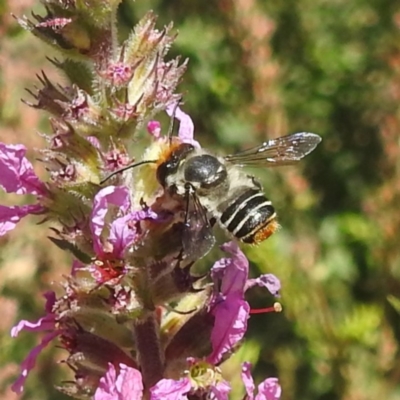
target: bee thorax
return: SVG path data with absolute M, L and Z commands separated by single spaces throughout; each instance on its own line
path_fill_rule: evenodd
M 227 171 L 224 165 L 214 156 L 207 154 L 204 154 L 192 157 L 186 161 L 184 172 L 184 177 L 185 181 L 198 184 L 201 189 L 210 189 L 216 187 L 227 180 Z

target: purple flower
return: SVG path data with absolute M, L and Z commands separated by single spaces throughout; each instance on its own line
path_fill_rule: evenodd
M 173 116 L 180 122 L 179 126 L 178 135 L 179 139 L 184 143 L 189 143 L 196 147 L 200 147 L 200 145 L 194 138 L 194 125 L 192 120 L 189 115 L 182 111 L 176 103 L 169 105 L 166 109 L 166 111 L 170 117 Z
M 199 388 L 193 380 L 192 378 L 187 377 L 179 380 L 165 379 L 160 380 L 157 384 L 150 389 L 151 395 L 150 400 L 184 400 L 188 399 L 187 394 L 194 392 Z M 205 391 L 204 387 L 200 388 L 200 393 L 208 393 L 208 397 L 217 400 L 228 400 L 228 395 L 231 389 L 229 384 L 223 380 L 208 387 L 206 391 Z
M 247 329 L 247 323 L 250 313 L 250 306 L 244 298 L 245 292 L 250 288 L 256 285 L 266 288 L 273 294 L 277 294 L 280 288 L 279 280 L 272 275 L 261 276 L 257 279 L 248 279 L 249 266 L 246 258 L 234 241 L 221 246 L 223 250 L 229 253 L 232 257 L 222 259 L 214 264 L 212 271 L 212 276 L 214 283 L 214 289 L 209 300 L 206 313 L 199 317 L 198 325 L 194 325 L 189 332 L 196 332 L 196 327 L 200 335 L 205 333 L 204 325 L 209 323 L 209 317 L 212 316 L 212 329 L 210 329 L 210 336 L 212 349 L 211 353 L 202 358 L 190 357 L 186 359 L 187 366 L 185 374 L 179 382 L 187 384 L 187 378 L 191 386 L 185 387 L 185 394 L 194 394 L 206 393 L 213 398 L 220 400 L 227 399 L 231 389 L 229 383 L 224 380 L 218 366 L 226 356 L 233 353 L 237 345 L 243 338 Z M 174 344 L 179 352 L 183 342 L 190 346 L 195 346 L 194 340 L 201 347 L 201 343 L 206 339 L 199 336 L 194 338 L 179 335 L 179 343 Z M 152 390 L 158 389 L 161 384 L 167 384 L 174 390 L 180 391 L 177 380 L 162 380 Z M 170 354 L 176 354 L 172 349 L 168 349 Z
M 156 220 L 158 215 L 149 208 L 131 212 L 130 195 L 128 188 L 120 186 L 108 186 L 98 192 L 95 197 L 92 211 L 90 219 L 90 227 L 92 234 L 94 246 L 94 250 L 98 256 L 104 253 L 110 253 L 116 257 L 123 257 L 125 252 L 138 238 L 141 232 L 137 225 L 141 221 L 149 219 Z M 117 206 L 119 210 L 118 215 L 108 226 L 109 234 L 107 240 L 108 244 L 106 247 L 102 241 L 103 235 L 103 231 L 106 225 L 105 218 L 111 206 Z
M 153 121 L 149 121 L 147 125 L 147 129 L 148 133 L 154 137 L 154 139 L 160 139 L 161 135 L 161 124 L 158 122 L 160 121 L 151 120 Z
M 46 304 L 45 308 L 48 314 L 33 323 L 22 319 L 17 325 L 12 328 L 11 333 L 11 337 L 17 337 L 22 330 L 37 332 L 43 331 L 47 332 L 40 342 L 40 344 L 33 348 L 21 365 L 21 372 L 18 378 L 12 386 L 12 390 L 17 393 L 21 393 L 26 379 L 29 373 L 35 366 L 37 357 L 46 346 L 55 338 L 61 334 L 61 330 L 57 330 L 55 325 L 56 321 L 55 314 L 51 311 L 55 303 L 55 292 L 49 292 L 44 295 L 46 299 Z
M 208 394 L 207 398 L 211 398 L 217 400 L 227 400 L 231 388 L 228 382 L 222 379 L 222 375 L 220 369 L 204 361 L 190 358 L 187 360 L 189 369 L 186 372 L 186 376 L 178 380 L 168 379 L 162 379 L 150 389 L 151 395 L 151 400 L 182 400 L 186 399 L 188 394 L 196 394 L 203 395 Z
M 110 243 L 112 246 L 112 253 L 116 256 L 121 256 L 121 252 L 134 240 L 134 233 L 124 229 L 127 225 L 126 217 L 125 213 L 129 210 L 130 206 L 129 191 L 126 187 L 122 187 L 108 186 L 98 192 L 94 199 L 90 222 L 90 227 L 93 237 L 93 243 L 95 254 L 102 254 L 104 251 L 103 247 L 104 245 L 101 240 L 104 227 L 105 227 L 105 219 L 111 205 L 117 206 L 120 210 L 120 214 L 124 215 L 123 222 L 118 218 L 112 222 L 110 229 L 111 233 L 109 239 Z
M 143 388 L 142 377 L 139 371 L 134 368 L 128 367 L 124 364 L 120 364 L 120 369 L 119 374 L 111 363 L 107 372 L 100 380 L 99 386 L 94 395 L 94 400 L 142 400 L 143 392 Z M 167 379 L 162 379 L 150 389 L 150 400 L 183 400 L 187 399 L 187 395 L 190 391 L 192 386 L 189 378 L 183 378 L 179 380 Z
M 90 219 L 90 228 L 93 240 L 93 245 L 96 256 L 96 261 L 90 268 L 93 275 L 98 282 L 108 282 L 113 278 L 120 276 L 125 272 L 118 267 L 124 266 L 124 257 L 125 253 L 140 236 L 140 222 L 149 219 L 157 219 L 157 214 L 149 209 L 131 212 L 130 194 L 128 188 L 120 186 L 108 186 L 98 192 L 94 199 L 92 212 Z M 117 207 L 118 211 L 117 217 L 110 223 L 106 225 L 106 217 L 112 206 Z M 103 234 L 105 227 L 109 235 L 105 238 Z
M 281 388 L 278 382 L 278 378 L 268 378 L 266 379 L 258 385 L 258 393 L 254 396 L 255 385 L 252 377 L 250 372 L 251 364 L 245 361 L 242 366 L 242 379 L 246 389 L 247 395 L 247 400 L 279 400 L 281 395 Z
M 118 374 L 115 367 L 109 363 L 109 368 L 105 375 L 100 379 L 99 386 L 94 395 L 94 400 L 141 400 L 143 395 L 143 386 L 141 374 L 137 369 L 120 364 Z M 162 379 L 150 389 L 150 400 L 186 400 L 188 394 L 193 393 L 198 387 L 196 384 L 196 374 L 189 372 L 190 376 L 185 377 L 178 380 L 168 379 Z M 254 396 L 255 387 L 253 379 L 250 372 L 251 364 L 247 362 L 242 365 L 242 379 L 245 386 L 248 400 L 280 400 L 281 388 L 276 378 L 268 378 L 258 385 L 258 393 Z M 230 391 L 230 387 L 228 383 L 224 381 L 220 381 L 214 386 L 209 388 L 209 397 L 218 400 L 227 400 Z M 201 365 L 193 363 L 197 374 L 206 364 Z M 205 375 L 200 375 L 203 380 Z
M 41 182 L 35 173 L 32 165 L 25 156 L 26 152 L 26 148 L 22 145 L 6 145 L 0 142 L 0 184 L 7 193 L 26 194 L 31 194 L 39 197 L 46 195 L 47 191 L 43 182 Z M 4 206 L 0 206 L 0 236 L 13 229 L 22 218 L 29 214 L 37 214 L 43 212 L 44 208 L 39 204 L 15 206 L 8 207 Z
M 118 376 L 114 365 L 110 363 L 107 373 L 100 379 L 98 388 L 94 395 L 94 400 L 143 400 L 143 386 L 141 373 L 137 369 L 121 364 L 119 366 L 119 371 Z
M 225 258 L 215 263 L 212 269 L 212 274 L 215 289 L 221 287 L 220 291 L 215 290 L 210 306 L 211 313 L 215 316 L 215 321 L 211 336 L 211 340 L 213 351 L 207 358 L 210 363 L 217 364 L 221 361 L 223 355 L 233 350 L 236 344 L 242 340 L 247 329 L 247 322 L 250 312 L 250 307 L 248 303 L 244 298 L 245 292 L 250 288 L 256 285 L 267 288 L 274 296 L 279 292 L 280 286 L 279 280 L 271 274 L 263 275 L 256 279 L 248 279 L 249 266 L 248 261 L 235 242 L 232 241 L 222 246 L 223 250 L 231 254 L 231 258 Z
M 22 145 L 6 145 L 0 142 L 0 173 L 1 181 L 0 185 L 5 189 L 7 193 L 42 195 L 46 194 L 46 190 L 44 185 L 34 173 L 32 164 L 25 158 L 26 148 Z
M 168 379 L 164 379 L 160 380 L 157 384 L 153 386 L 150 390 L 151 395 L 150 400 L 186 400 L 187 398 L 186 394 L 190 392 L 191 388 L 191 384 L 189 378 L 183 378 L 179 380 Z
M 279 280 L 275 275 L 271 274 L 264 274 L 254 279 L 248 279 L 246 285 L 246 291 L 251 288 L 255 286 L 258 286 L 266 288 L 273 296 L 278 297 L 279 297 L 279 292 L 281 288 L 281 285 Z

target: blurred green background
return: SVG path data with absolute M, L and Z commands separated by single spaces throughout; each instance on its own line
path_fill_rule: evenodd
M 224 154 L 285 134 L 300 131 L 316 132 L 324 138 L 316 151 L 295 167 L 252 171 L 263 182 L 266 193 L 277 209 L 282 229 L 259 247 L 243 247 L 252 264 L 252 274 L 272 272 L 281 279 L 283 313 L 252 316 L 245 344 L 224 368 L 226 376 L 238 382 L 238 367 L 244 359 L 253 362 L 256 383 L 268 376 L 277 376 L 283 385 L 283 400 L 335 400 L 400 399 L 400 318 L 395 303 L 400 295 L 400 3 L 392 0 L 295 0 L 277 1 L 269 0 L 161 1 L 125 1 L 120 8 L 121 37 L 126 36 L 130 28 L 147 10 L 152 9 L 158 14 L 160 28 L 172 20 L 179 35 L 170 53 L 190 59 L 188 70 L 180 87 L 185 103 L 184 109 L 194 119 L 197 138 L 203 146 Z M 48 228 L 28 218 L 12 233 L 0 239 L 0 397 L 5 400 L 18 398 L 8 389 L 18 370 L 18 365 L 38 338 L 23 332 L 17 340 L 10 340 L 9 329 L 21 318 L 35 320 L 42 315 L 43 301 L 40 295 L 68 271 L 69 259 L 47 241 Z M 46 115 L 21 104 L 20 98 L 30 99 L 23 88 L 33 88 L 36 74 L 43 68 L 50 77 L 61 80 L 45 57 L 54 54 L 31 35 L 19 28 L 10 13 L 20 15 L 41 10 L 37 1 L 0 1 L 0 141 L 41 147 L 41 140 L 36 130 L 50 130 Z M 63 367 L 54 368 L 54 360 L 63 358 L 56 349 L 48 349 L 40 359 L 40 365 L 28 380 L 23 399 L 46 400 L 65 399 L 52 386 L 62 375 Z M 273 302 L 255 289 L 248 298 L 253 308 L 265 306 Z M 13 204 L 24 201 L 18 197 L 1 195 L 1 203 Z M 241 386 L 234 387 L 233 399 L 241 399 Z

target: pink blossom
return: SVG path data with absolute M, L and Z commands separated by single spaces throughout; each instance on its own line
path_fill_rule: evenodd
M 37 214 L 43 211 L 43 207 L 38 204 L 32 204 L 34 205 L 12 206 L 9 207 L 0 205 L 0 236 L 2 236 L 8 232 L 14 229 L 17 224 L 21 219 L 27 215 L 32 214 Z
M 107 373 L 100 380 L 98 388 L 95 393 L 94 400 L 142 400 L 143 396 L 143 386 L 141 373 L 137 369 L 121 364 L 119 366 L 119 372 L 117 377 L 117 372 L 113 364 L 110 363 Z
M 41 331 L 53 329 L 55 328 L 55 314 L 51 312 L 56 300 L 55 293 L 51 291 L 48 292 L 43 295 L 46 299 L 45 309 L 48 314 L 45 317 L 41 318 L 36 322 L 30 322 L 25 320 L 21 320 L 17 325 L 12 328 L 11 332 L 11 336 L 15 338 L 22 330 L 33 331 Z
M 108 186 L 98 192 L 94 198 L 93 207 L 90 220 L 90 226 L 94 241 L 94 249 L 97 254 L 102 251 L 102 244 L 100 240 L 103 229 L 105 225 L 105 218 L 109 209 L 109 205 L 115 205 L 121 208 L 122 212 L 127 211 L 130 206 L 129 193 L 128 189 L 125 187 Z
M 218 400 L 226 400 L 229 398 L 228 396 L 231 390 L 231 386 L 225 381 L 220 381 L 210 388 L 210 393 L 213 395 L 209 397 Z
M 115 219 L 109 226 L 109 236 L 107 240 L 112 246 L 112 255 L 117 258 L 122 257 L 126 249 L 134 243 L 138 236 L 138 232 L 136 227 L 136 223 L 145 219 L 156 219 L 157 215 L 149 209 L 145 210 L 136 211 L 128 213 L 130 206 L 129 188 L 123 187 L 110 186 L 101 190 L 96 194 L 90 221 L 90 225 L 93 237 L 94 249 L 97 255 L 101 255 L 105 252 L 102 240 L 102 233 L 105 226 L 105 219 L 111 205 L 120 206 L 119 213 L 123 215 Z
M 159 139 L 161 136 L 161 125 L 159 121 L 153 120 L 151 121 L 149 121 L 147 125 L 147 130 L 155 139 Z
M 236 242 L 232 241 L 221 246 L 222 250 L 231 255 L 231 258 L 224 258 L 216 262 L 212 269 L 213 277 L 214 275 L 214 268 L 217 270 L 221 281 L 221 294 L 224 296 L 235 294 L 240 295 L 244 295 L 249 269 L 249 264 L 247 259 L 238 246 Z
M 25 156 L 26 152 L 26 148 L 22 145 L 5 145 L 4 143 L 0 143 L 0 186 L 2 186 L 7 193 L 42 195 L 43 195 L 47 192 L 44 185 L 39 179 L 35 173 L 32 165 Z
M 272 274 L 264 274 L 254 279 L 248 279 L 246 285 L 246 290 L 247 290 L 254 286 L 258 286 L 266 288 L 273 296 L 278 297 L 279 297 L 279 293 L 281 286 L 279 279 L 274 275 Z
M 179 380 L 165 379 L 160 380 L 157 384 L 150 389 L 151 395 L 150 400 L 186 400 L 187 398 L 186 394 L 191 390 L 191 384 L 189 378 L 183 378 Z
M 215 323 L 211 334 L 212 352 L 207 358 L 208 361 L 213 364 L 218 364 L 221 360 L 224 354 L 234 349 L 234 347 L 245 335 L 247 328 L 247 321 L 249 317 L 250 308 L 249 304 L 240 297 L 236 295 L 232 295 L 219 303 L 212 312 L 215 317 Z
M 90 220 L 90 226 L 92 234 L 93 248 L 96 255 L 96 262 L 89 267 L 89 270 L 96 281 L 99 283 L 113 284 L 126 274 L 124 258 L 125 253 L 141 235 L 140 221 L 147 219 L 156 219 L 157 215 L 151 209 L 146 209 L 130 212 L 130 197 L 128 188 L 124 187 L 109 186 L 101 190 L 96 194 Z M 106 223 L 106 217 L 113 205 L 116 217 L 112 222 Z M 109 235 L 105 238 L 105 232 Z
M 105 376 L 100 379 L 99 386 L 94 395 L 94 400 L 142 400 L 143 392 L 143 388 L 142 377 L 139 371 L 134 368 L 129 367 L 123 364 L 119 364 L 120 370 L 118 374 L 114 366 L 109 363 L 109 368 Z M 149 400 L 183 400 L 187 399 L 186 395 L 191 389 L 191 384 L 189 378 L 183 378 L 177 381 L 170 379 L 162 379 L 154 386 L 150 390 L 151 395 Z
M 256 396 L 254 396 L 255 386 L 253 379 L 250 372 L 251 364 L 245 361 L 242 366 L 242 380 L 245 386 L 248 400 L 279 400 L 281 395 L 281 388 L 278 382 L 278 378 L 268 378 L 266 379 L 258 385 L 258 392 Z
M 178 131 L 178 136 L 183 143 L 188 143 L 194 146 L 199 148 L 200 144 L 194 139 L 194 125 L 192 120 L 189 115 L 185 113 L 175 104 L 170 104 L 166 109 L 166 111 L 170 117 L 174 115 L 174 118 L 178 119 L 180 123 Z
M 55 301 L 55 292 L 49 292 L 44 295 L 46 298 L 46 304 L 45 308 L 48 314 L 44 317 L 33 323 L 25 320 L 20 321 L 17 325 L 12 328 L 11 333 L 11 337 L 17 337 L 22 330 L 33 331 L 50 331 L 42 339 L 39 345 L 35 346 L 21 364 L 21 372 L 17 380 L 12 386 L 12 390 L 17 393 L 21 393 L 23 391 L 23 387 L 30 371 L 34 368 L 37 358 L 43 349 L 55 338 L 61 334 L 61 330 L 56 330 L 55 319 L 55 314 L 51 312 L 53 306 Z
M 113 254 L 118 257 L 122 257 L 125 251 L 135 240 L 138 236 L 137 228 L 136 230 L 135 225 L 137 221 L 135 212 L 116 219 L 117 220 L 113 221 L 110 227 L 110 233 L 108 239 L 109 243 L 111 243 L 113 247 Z
M 98 138 L 94 136 L 88 136 L 86 139 L 89 143 L 97 149 L 101 149 L 101 147 L 100 142 Z
M 117 62 L 110 64 L 104 74 L 105 77 L 109 79 L 111 83 L 118 86 L 127 84 L 132 77 L 133 71 L 132 66 L 123 62 Z
M 0 142 L 0 185 L 7 193 L 26 194 L 41 196 L 46 194 L 46 189 L 44 183 L 39 180 L 34 171 L 32 165 L 25 156 L 26 152 L 26 148 L 22 145 L 6 145 Z M 43 207 L 38 204 L 31 204 L 33 205 L 13 206 L 9 207 L 5 206 L 0 206 L 0 236 L 15 228 L 16 224 L 24 217 L 29 214 L 37 214 L 43 211 Z
M 215 318 L 214 326 L 211 334 L 212 352 L 207 358 L 210 363 L 215 364 L 220 362 L 224 354 L 232 350 L 235 346 L 245 335 L 247 328 L 247 323 L 250 313 L 250 307 L 244 296 L 247 289 L 255 285 L 267 288 L 274 294 L 278 292 L 280 287 L 279 280 L 272 275 L 264 275 L 256 279 L 248 280 L 249 265 L 248 261 L 235 242 L 232 241 L 222 246 L 223 250 L 231 254 L 231 258 L 224 258 L 215 263 L 212 269 L 212 275 L 214 282 L 214 287 L 220 287 L 220 291 L 214 293 L 210 308 Z M 265 282 L 273 282 L 270 284 Z
M 56 331 L 55 331 L 45 335 L 42 340 L 40 344 L 33 348 L 25 359 L 21 364 L 21 372 L 19 376 L 12 386 L 12 390 L 16 393 L 20 393 L 23 391 L 23 387 L 30 371 L 34 368 L 38 356 L 45 347 L 56 337 L 61 333 Z

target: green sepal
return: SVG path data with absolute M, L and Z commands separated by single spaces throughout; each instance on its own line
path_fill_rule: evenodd
M 48 236 L 48 239 L 53 243 L 59 248 L 62 250 L 66 250 L 73 254 L 76 258 L 84 264 L 89 264 L 91 261 L 91 257 L 87 254 L 83 252 L 76 246 L 72 243 L 66 240 Z

